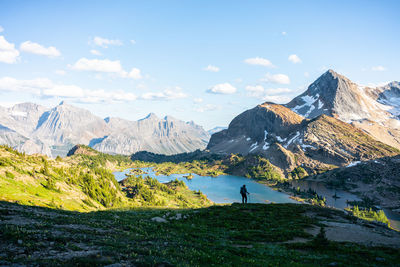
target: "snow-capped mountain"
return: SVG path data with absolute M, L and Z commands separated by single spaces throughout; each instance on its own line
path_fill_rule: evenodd
M 250 154 L 258 154 L 263 156 L 287 175 L 298 166 L 302 166 L 310 172 L 329 169 L 333 166 L 345 166 L 357 161 L 361 161 L 399 154 L 399 113 L 399 83 L 393 82 L 383 87 L 373 88 L 357 85 L 345 77 L 329 70 L 308 87 L 306 91 L 285 105 L 281 105 L 267 102 L 257 106 L 240 114 L 232 120 L 227 129 L 213 134 L 207 147 L 211 152 L 227 154 L 231 153 Z
M 356 84 L 344 76 L 337 73 L 332 70 L 328 70 L 312 84 L 308 88 L 305 92 L 296 97 L 285 106 L 291 109 L 297 113 L 307 118 L 314 118 L 322 114 L 334 117 L 345 122 L 350 123 L 366 132 L 378 140 L 395 147 L 400 148 L 400 86 L 398 82 L 392 82 L 385 86 L 375 88 Z
M 109 153 L 130 154 L 142 150 L 164 154 L 174 154 L 192 151 L 205 148 L 209 139 L 209 134 L 193 122 L 184 122 L 168 116 L 160 120 L 154 113 L 139 121 L 131 121 L 118 118 L 109 118 L 103 119 L 94 115 L 87 110 L 62 102 L 51 109 L 31 103 L 18 104 L 10 108 L 0 107 L 0 144 L 7 144 L 22 151 L 29 153 L 40 153 L 52 156 L 65 156 L 72 147 L 77 144 L 89 145 L 103 152 Z

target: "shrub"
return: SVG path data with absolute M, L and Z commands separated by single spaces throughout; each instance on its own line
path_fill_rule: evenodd
M 15 176 L 14 174 L 8 171 L 6 171 L 5 174 L 7 178 L 13 179 Z

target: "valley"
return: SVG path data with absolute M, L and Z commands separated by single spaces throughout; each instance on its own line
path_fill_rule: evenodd
M 318 262 L 341 264 L 353 258 L 355 265 L 391 265 L 399 260 L 395 252 L 400 246 L 398 215 L 400 208 L 400 153 L 395 136 L 387 142 L 358 125 L 376 118 L 362 109 L 351 110 L 364 118 L 350 121 L 344 116 L 342 102 L 337 100 L 360 89 L 343 76 L 329 70 L 310 86 L 306 92 L 286 105 L 265 102 L 240 114 L 232 120 L 228 128 L 219 127 L 211 131 L 211 139 L 201 126 L 167 117 L 160 119 L 154 114 L 135 122 L 114 118 L 100 119 L 89 112 L 64 103 L 50 110 L 34 104 L 20 104 L 4 111 L 0 118 L 1 128 L 0 165 L 0 235 L 11 242 L 1 242 L 0 263 L 83 265 L 90 263 L 104 265 L 120 262 L 129 265 L 200 265 L 207 263 L 234 265 L 241 264 L 265 265 L 271 264 L 312 265 Z M 375 100 L 383 105 L 392 105 L 397 83 L 381 88 Z M 249 184 L 250 204 L 241 205 L 238 191 L 241 184 Z M 391 113 L 389 122 L 375 121 L 386 129 L 400 119 Z M 337 250 L 342 254 L 341 260 L 334 256 Z M 368 256 L 367 263 L 358 253 Z M 48 232 L 41 236 L 40 231 L 45 228 Z M 323 95 L 321 87 L 330 92 Z M 206 247 L 213 239 L 213 246 Z

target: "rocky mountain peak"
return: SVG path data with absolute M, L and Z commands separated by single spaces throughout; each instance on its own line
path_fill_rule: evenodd
M 214 149 L 215 152 L 222 151 L 228 151 L 234 153 L 240 153 L 244 154 L 251 153 L 258 150 L 265 151 L 269 149 L 270 145 L 279 140 L 286 140 L 288 136 L 299 128 L 304 118 L 286 107 L 274 103 L 266 102 L 242 113 L 235 117 L 229 125 L 228 129 L 220 131 L 212 135 L 208 147 Z
M 361 114 L 365 115 L 365 110 L 361 108 L 361 106 L 355 104 L 360 102 L 362 92 L 360 90 L 357 84 L 354 83 L 346 77 L 332 70 L 328 70 L 309 86 L 305 92 L 295 98 L 287 104 L 285 106 L 291 109 L 297 113 L 307 118 L 314 118 L 322 114 L 326 114 L 330 116 L 340 117 L 344 114 Z M 346 116 L 346 121 L 349 120 Z
M 173 121 L 177 120 L 173 117 L 169 115 L 168 115 L 164 117 L 164 120 L 167 121 Z
M 384 87 L 391 88 L 399 88 L 400 90 L 400 82 L 396 81 L 393 81 L 389 83 Z
M 159 119 L 155 113 L 149 113 L 146 117 L 138 121 L 147 120 L 159 120 Z

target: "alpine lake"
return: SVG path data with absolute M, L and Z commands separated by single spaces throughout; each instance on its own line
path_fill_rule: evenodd
M 177 179 L 186 183 L 190 190 L 199 190 L 205 194 L 212 201 L 219 204 L 225 204 L 237 202 L 241 202 L 240 187 L 246 185 L 247 190 L 250 194 L 248 197 L 248 203 L 299 203 L 288 195 L 288 194 L 274 190 L 267 186 L 245 177 L 229 175 L 221 175 L 216 177 L 206 176 L 200 176 L 195 174 L 191 174 L 191 179 L 187 178 L 188 174 L 157 175 L 153 168 L 140 168 L 144 172 L 141 176 L 149 176 L 158 180 L 159 182 L 164 183 Z M 291 182 L 292 186 L 301 190 L 306 190 L 311 189 L 321 196 L 325 197 L 327 206 L 339 209 L 343 209 L 348 207 L 348 201 L 358 201 L 361 199 L 355 195 L 345 191 L 337 190 L 326 187 L 323 183 L 304 180 L 296 180 Z M 400 230 L 400 214 L 392 211 L 383 209 L 393 229 Z M 113 173 L 117 181 L 124 180 L 133 168 L 130 168 L 123 171 Z

